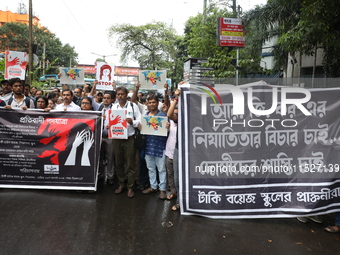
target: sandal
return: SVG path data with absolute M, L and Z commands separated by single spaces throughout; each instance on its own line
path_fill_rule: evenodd
M 177 193 L 171 193 L 171 194 L 167 196 L 167 200 L 171 200 L 176 197 L 177 197 Z
M 329 226 L 323 229 L 326 231 L 330 233 L 336 233 L 340 232 L 340 227 L 335 225 L 336 226 Z
M 180 204 L 175 204 L 171 209 L 172 211 L 176 211 L 180 210 Z

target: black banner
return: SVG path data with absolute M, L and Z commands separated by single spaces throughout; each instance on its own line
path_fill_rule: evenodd
M 100 112 L 83 111 L 71 112 L 47 112 L 36 110 L 8 110 L 0 107 L 0 187 L 21 188 L 64 189 L 89 190 L 96 190 L 97 176 L 101 138 L 102 126 L 102 118 Z
M 181 145 L 179 149 L 181 196 L 182 213 L 218 218 L 239 218 L 288 217 L 321 214 L 340 210 L 340 127 L 340 119 L 338 111 L 340 107 L 340 89 L 312 89 L 271 86 L 260 83 L 235 87 L 230 85 L 218 85 L 214 88 L 202 85 L 193 85 L 182 89 L 180 104 L 179 141 Z M 243 110 L 243 114 L 234 114 Z

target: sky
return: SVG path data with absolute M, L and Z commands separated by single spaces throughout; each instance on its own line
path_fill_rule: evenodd
M 144 25 L 153 21 L 161 21 L 173 26 L 179 35 L 183 34 L 184 25 L 190 16 L 195 16 L 199 13 L 203 13 L 203 6 L 204 0 L 56 0 L 52 1 L 42 0 L 32 0 L 33 15 L 38 17 L 42 26 L 45 26 L 59 38 L 63 44 L 67 43 L 74 47 L 78 55 L 78 62 L 81 64 L 94 64 L 96 59 L 105 56 L 107 62 L 120 66 L 119 57 L 120 53 L 116 46 L 114 41 L 108 39 L 108 28 L 113 25 L 127 23 L 137 26 Z M 0 9 L 4 11 L 8 10 L 14 12 L 18 11 L 19 3 L 25 4 L 28 12 L 29 4 L 29 0 L 0 0 Z M 258 4 L 265 4 L 268 0 L 238 0 L 236 4 L 241 6 L 244 12 Z M 137 66 L 131 61 L 126 64 L 130 66 Z

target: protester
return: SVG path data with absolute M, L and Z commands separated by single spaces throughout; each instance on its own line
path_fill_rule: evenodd
M 118 103 L 115 103 L 112 107 L 112 109 L 123 109 L 127 111 L 127 116 L 126 120 L 128 124 L 128 139 L 113 139 L 113 147 L 116 163 L 116 172 L 117 174 L 119 187 L 115 191 L 116 194 L 121 194 L 127 185 L 128 191 L 128 197 L 130 198 L 134 197 L 134 193 L 133 189 L 135 180 L 135 150 L 134 146 L 135 130 L 134 128 L 138 127 L 141 118 L 139 110 L 136 104 L 127 101 L 127 96 L 128 92 L 125 87 L 118 87 L 116 93 L 118 99 Z M 125 169 L 127 173 L 127 184 L 125 184 Z
M 52 99 L 48 99 L 48 107 L 50 110 L 54 110 L 56 107 L 57 106 Z
M 38 96 L 36 99 L 36 108 L 39 109 L 43 109 L 48 108 L 48 100 L 46 96 Z
M 83 97 L 83 99 L 82 97 L 80 101 L 81 109 L 81 110 L 90 111 L 94 110 L 93 109 L 92 105 L 92 101 L 91 98 L 87 97 Z
M 178 162 L 178 135 L 176 135 L 176 143 L 173 155 L 173 164 L 174 176 L 174 180 L 175 186 L 177 191 L 179 191 L 179 181 Z M 180 91 L 178 88 L 175 92 L 175 97 L 173 101 L 174 101 L 170 106 L 168 110 L 167 115 L 170 119 L 174 121 L 174 123 L 178 124 L 178 114 L 175 113 L 175 109 L 177 108 L 178 100 L 178 99 L 180 95 Z M 170 209 L 173 211 L 178 211 L 180 208 L 179 197 L 177 194 L 176 204 Z M 180 85 L 185 82 L 182 82 L 178 84 Z M 177 131 L 178 133 L 178 128 Z
M 85 97 L 83 96 L 82 95 L 82 88 L 78 87 L 73 90 L 74 98 L 73 96 L 73 101 L 76 105 L 81 106 L 80 104 L 81 100 L 81 98 Z
M 159 199 L 166 199 L 166 179 L 165 156 L 164 152 L 167 138 L 166 136 L 146 135 L 146 145 L 145 158 L 147 166 L 149 173 L 150 187 L 142 191 L 143 194 L 148 194 L 156 192 L 159 188 L 160 192 Z M 158 109 L 158 97 L 155 95 L 150 95 L 148 98 L 148 106 L 149 112 L 146 113 L 145 116 L 166 116 L 166 114 Z M 159 178 L 159 182 L 158 184 L 157 177 L 157 173 Z M 169 125 L 169 123 L 166 124 Z
M 54 106 L 55 107 L 50 109 L 55 109 L 56 105 L 57 105 L 58 99 L 59 98 L 57 93 L 56 93 L 52 91 L 52 93 L 51 91 L 48 95 L 48 99 L 52 101 Z M 52 104 L 51 105 L 52 107 Z
M 6 105 L 7 103 L 9 98 L 13 96 L 12 88 L 8 80 L 2 80 L 1 83 L 2 91 L 3 93 L 1 97 L 0 98 L 1 100 L 5 101 Z
M 109 118 L 108 115 L 108 111 L 112 108 L 112 104 L 116 99 L 116 91 L 106 91 L 104 93 L 103 100 L 102 109 L 99 109 L 103 112 L 104 122 L 104 128 L 102 134 L 102 140 L 100 153 L 99 170 L 99 176 L 105 176 L 105 179 L 108 184 L 113 185 L 114 183 L 114 162 L 113 148 L 112 139 L 108 138 L 108 131 L 107 127 Z
M 42 96 L 43 95 L 43 91 L 41 90 L 37 90 L 35 96 L 35 97 Z
M 330 233 L 336 233 L 340 232 L 340 212 L 336 212 L 335 215 L 335 224 L 333 226 L 329 226 L 323 229 L 326 231 Z
M 170 190 L 170 195 L 167 196 L 167 199 L 170 200 L 176 197 L 177 197 L 177 191 L 174 180 L 174 179 L 173 156 L 176 144 L 177 126 L 177 124 L 172 120 L 170 120 L 170 130 L 166 145 L 165 153 L 166 159 L 167 182 L 167 186 Z
M 8 109 L 17 108 L 21 108 L 25 110 L 28 108 L 35 108 L 33 100 L 25 96 L 23 92 L 23 85 L 22 81 L 18 78 L 12 78 L 9 82 L 9 86 L 11 87 L 13 91 L 13 95 L 8 99 L 6 107 Z
M 103 100 L 103 92 L 101 91 L 97 91 L 95 97 L 95 101 L 99 104 L 101 104 Z
M 57 105 L 56 110 L 63 111 L 77 111 L 81 110 L 81 108 L 73 102 L 73 94 L 71 90 L 70 89 L 66 89 L 62 91 L 63 101 L 63 103 Z

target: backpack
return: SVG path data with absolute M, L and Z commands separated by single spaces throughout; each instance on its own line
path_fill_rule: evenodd
M 25 98 L 25 103 L 28 109 L 29 107 L 30 109 L 30 100 L 32 100 L 28 97 Z M 7 104 L 10 105 L 11 105 L 11 104 L 13 101 L 13 96 L 11 96 L 8 101 Z

